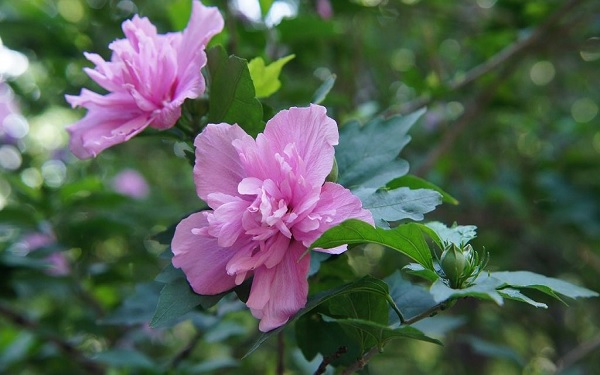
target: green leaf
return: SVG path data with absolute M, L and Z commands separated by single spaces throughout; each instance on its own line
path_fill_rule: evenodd
M 417 263 L 410 263 L 402 268 L 406 273 L 420 277 L 425 279 L 433 283 L 438 279 L 439 279 L 439 275 L 434 271 L 425 268 L 421 265 Z M 434 266 L 435 268 L 435 263 Z
M 269 338 L 277 334 L 288 325 L 317 307 L 333 298 L 350 293 L 364 292 L 377 294 L 386 298 L 388 302 L 393 303 L 388 292 L 388 286 L 381 280 L 368 276 L 366 276 L 356 281 L 327 291 L 322 292 L 310 297 L 305 307 L 299 311 L 296 315 L 289 320 L 287 324 L 271 331 L 265 333 L 260 336 L 244 356 L 244 358 L 253 352 Z
M 150 325 L 155 328 L 168 326 L 177 322 L 182 316 L 198 306 L 205 308 L 215 305 L 226 293 L 210 296 L 199 295 L 193 292 L 187 281 L 182 278 L 178 278 L 164 286 L 160 293 L 158 304 Z
M 570 283 L 562 280 L 541 275 L 527 271 L 506 271 L 502 272 L 495 272 L 491 273 L 492 277 L 500 281 L 505 285 L 516 288 L 531 288 L 536 289 L 551 296 L 560 300 L 558 294 L 571 298 L 586 298 L 600 296 L 597 292 Z
M 439 337 L 443 338 L 448 332 L 457 328 L 465 324 L 467 321 L 466 317 L 459 316 L 435 315 L 418 321 L 411 325 L 411 327 L 417 328 L 426 335 L 432 337 Z
M 353 192 L 361 199 L 363 207 L 371 211 L 376 223 L 380 226 L 387 226 L 385 222 L 407 219 L 418 221 L 423 220 L 424 214 L 433 211 L 437 205 L 441 204 L 441 195 L 433 190 L 423 189 L 414 190 L 407 188 L 400 188 L 393 190 L 389 190 L 370 188 L 359 188 Z
M 321 104 L 325 99 L 333 87 L 335 83 L 337 76 L 334 74 L 330 74 L 324 81 L 315 92 L 311 101 L 311 103 L 317 104 Z
M 345 294 L 334 298 L 326 303 L 327 315 L 344 320 L 349 318 L 352 319 L 358 319 L 375 323 L 383 326 L 387 326 L 388 320 L 388 304 L 385 296 L 379 294 L 366 292 Z M 345 329 L 353 339 L 360 346 L 361 354 L 379 343 L 373 339 L 370 335 L 359 329 L 354 329 L 350 326 Z M 324 322 L 328 322 L 328 320 L 323 317 Z
M 349 318 L 350 319 L 336 319 L 325 316 L 322 318 L 327 322 L 334 322 L 340 324 L 349 326 L 359 331 L 368 338 L 367 342 L 375 344 L 369 347 L 377 346 L 381 350 L 389 340 L 400 338 L 409 338 L 434 343 L 441 345 L 441 341 L 427 336 L 417 329 L 411 326 L 404 326 L 393 328 L 371 321 L 366 320 Z
M 399 252 L 407 256 L 420 264 L 427 269 L 434 271 L 432 257 L 430 249 L 423 236 L 424 226 L 416 223 L 409 223 L 400 225 L 393 229 L 388 229 L 376 228 L 365 222 L 354 219 L 350 219 L 328 230 L 324 233 L 311 245 L 310 249 L 317 248 L 331 248 L 345 244 L 375 243 L 386 246 Z
M 450 244 L 454 244 L 460 248 L 476 237 L 476 231 L 477 227 L 473 225 L 461 226 L 455 225 L 449 228 L 444 224 L 440 222 L 430 222 L 425 224 L 425 225 L 433 230 L 439 237 L 442 243 L 441 249 Z
M 503 288 L 505 289 L 498 290 L 499 294 L 505 298 L 506 298 L 522 302 L 527 303 L 535 307 L 542 308 L 547 308 L 546 304 L 535 301 L 521 293 L 519 290 L 510 288 Z
M 386 188 L 390 189 L 396 189 L 402 187 L 407 187 L 411 189 L 426 189 L 433 190 L 441 194 L 443 202 L 455 205 L 459 204 L 458 200 L 453 197 L 445 191 L 436 185 L 432 183 L 413 175 L 404 175 L 406 176 L 399 177 L 390 181 L 386 184 Z
M 409 170 L 408 162 L 397 158 L 400 152 L 410 140 L 410 136 L 407 134 L 410 129 L 425 112 L 425 110 L 420 110 L 403 117 L 399 116 L 391 117 L 387 119 L 377 118 L 370 121 L 361 127 L 357 121 L 346 124 L 341 128 L 339 145 L 335 148 L 339 171 L 339 183 L 350 188 L 358 186 L 378 188 L 383 186 L 392 179 L 405 175 Z
M 414 284 L 409 281 L 404 279 L 399 271 L 396 272 L 384 279 L 389 288 L 389 293 L 405 319 L 410 319 L 423 313 L 431 309 L 437 304 L 427 289 L 420 285 Z M 389 313 L 389 325 L 400 324 L 397 314 Z
M 251 60 L 248 64 L 249 71 L 255 88 L 257 98 L 265 98 L 270 96 L 277 91 L 281 87 L 281 83 L 279 79 L 279 76 L 284 65 L 296 56 L 292 54 L 277 60 L 266 66 L 262 57 L 257 57 Z
M 211 79 L 210 88 L 208 122 L 213 123 L 223 122 L 231 124 L 236 123 L 250 135 L 255 136 L 263 130 L 264 126 L 262 119 L 262 105 L 256 98 L 254 85 L 249 71 L 247 61 L 233 55 L 228 57 L 222 46 L 215 46 L 207 51 L 208 61 L 208 67 Z
M 474 284 L 466 288 L 460 289 L 453 289 L 449 287 L 440 279 L 437 280 L 431 285 L 430 292 L 436 302 L 439 303 L 452 299 L 463 297 L 474 297 L 480 299 L 492 300 L 499 305 L 503 305 L 503 299 L 499 292 L 496 289 L 502 286 L 503 283 L 487 274 L 482 274 L 475 280 Z

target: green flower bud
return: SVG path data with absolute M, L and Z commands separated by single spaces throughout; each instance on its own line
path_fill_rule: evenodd
M 463 274 L 465 270 L 469 265 L 468 260 L 460 247 L 453 244 L 446 248 L 442 254 L 440 260 L 440 265 L 452 288 L 460 288 L 464 278 Z
M 336 158 L 334 156 L 334 161 L 332 169 L 326 179 L 327 182 L 337 182 L 338 178 L 338 166 Z

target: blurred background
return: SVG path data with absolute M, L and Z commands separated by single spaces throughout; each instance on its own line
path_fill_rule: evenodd
M 490 251 L 490 270 L 530 270 L 600 291 L 600 3 L 596 0 L 275 0 L 203 1 L 218 6 L 226 20 L 225 30 L 210 43 L 224 45 L 229 53 L 248 59 L 262 55 L 268 62 L 292 53 L 297 56 L 283 68 L 281 90 L 265 102 L 275 109 L 308 104 L 319 87 L 335 75 L 335 85 L 323 103 L 340 125 L 352 119 L 364 121 L 378 115 L 406 114 L 426 105 L 428 112 L 411 131 L 412 140 L 401 155 L 411 163 L 411 172 L 437 184 L 460 201 L 459 206 L 442 205 L 425 219 L 479 226 L 474 246 Z M 110 59 L 108 44 L 121 36 L 120 23 L 136 14 L 149 17 L 161 33 L 184 29 L 189 16 L 190 0 L 4 0 L 0 2 L 0 304 L 0 374 L 34 374 L 275 373 L 274 342 L 269 342 L 243 361 L 239 360 L 257 336 L 256 321 L 235 300 L 226 300 L 211 314 L 196 311 L 185 321 L 168 329 L 149 329 L 161 286 L 152 281 L 168 261 L 161 256 L 166 247 L 151 239 L 203 204 L 196 197 L 190 168 L 177 141 L 144 135 L 106 151 L 92 161 L 79 161 L 67 150 L 68 136 L 64 129 L 85 113 L 68 107 L 63 95 L 78 94 L 82 86 L 102 92 L 84 73 L 86 50 Z M 546 311 L 508 301 L 503 307 L 465 299 L 443 314 L 444 347 L 404 340 L 394 342 L 370 362 L 369 374 L 600 374 L 600 301 L 566 301 L 570 307 L 532 294 L 550 305 Z M 393 253 L 365 251 L 345 255 L 357 273 L 385 277 L 407 262 Z M 287 374 L 304 374 L 313 368 L 296 349 L 287 351 Z M 294 331 L 288 328 L 285 338 L 293 349 Z

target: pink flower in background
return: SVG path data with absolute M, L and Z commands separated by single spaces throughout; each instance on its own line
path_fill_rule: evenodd
M 74 107 L 79 106 L 89 110 L 84 118 L 66 129 L 70 134 L 70 150 L 81 159 L 93 157 L 110 146 L 127 141 L 148 126 L 162 130 L 172 127 L 181 115 L 181 106 L 185 99 L 198 97 L 205 92 L 205 82 L 200 70 L 208 62 L 204 49 L 210 38 L 222 30 L 224 20 L 217 9 L 203 6 L 199 1 L 193 1 L 191 17 L 185 31 L 160 35 L 148 19 L 137 16 L 123 23 L 122 28 L 126 38 L 114 41 L 108 46 L 112 51 L 111 61 L 106 62 L 98 54 L 86 53 L 85 57 L 96 65 L 94 69 L 86 68 L 86 73 L 109 93 L 104 96 L 83 88 L 79 96 L 66 96 L 67 101 Z
M 341 185 L 324 181 L 332 169 L 334 158 L 334 147 L 338 142 L 338 130 L 335 121 L 327 117 L 325 108 L 317 105 L 306 108 L 293 108 L 279 112 L 267 124 L 264 132 L 254 140 L 237 125 L 221 124 L 209 124 L 195 140 L 196 160 L 194 171 L 197 193 L 213 210 L 191 214 L 177 226 L 172 244 L 174 266 L 183 269 L 192 288 L 199 294 L 212 295 L 227 291 L 253 275 L 251 291 L 247 304 L 255 318 L 261 319 L 259 327 L 260 331 L 269 331 L 286 323 L 288 319 L 306 304 L 308 289 L 307 275 L 310 262 L 310 253 L 303 256 L 307 249 L 323 232 L 347 219 L 354 218 L 373 223 L 372 214 L 363 208 L 359 199 Z M 316 249 L 323 252 L 338 254 L 347 250 L 345 245 L 332 249 Z
M 317 0 L 316 7 L 317 12 L 321 18 L 326 19 L 330 19 L 333 15 L 333 9 L 330 0 Z
M 55 236 L 51 233 L 36 232 L 25 235 L 18 244 L 19 249 L 23 256 L 30 253 L 55 244 L 56 240 Z M 51 276 L 63 276 L 68 275 L 71 271 L 69 262 L 63 251 L 56 251 L 43 258 L 49 267 L 45 271 L 45 273 Z
M 149 193 L 149 187 L 143 176 L 135 170 L 131 169 L 125 169 L 115 176 L 112 181 L 112 186 L 115 191 L 123 195 L 136 199 L 143 199 L 147 197 Z

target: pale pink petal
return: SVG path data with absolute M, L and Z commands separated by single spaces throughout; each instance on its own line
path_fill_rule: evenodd
M 191 215 L 179 223 L 176 229 L 171 246 L 174 255 L 172 262 L 175 267 L 183 270 L 190 284 L 195 292 L 204 295 L 212 295 L 222 293 L 235 287 L 235 277 L 227 274 L 225 266 L 232 256 L 236 254 L 236 248 L 224 248 L 219 246 L 216 238 L 200 234 L 194 234 L 193 230 L 207 227 L 208 223 L 204 213 L 200 212 Z
M 224 20 L 216 7 L 207 7 L 195 0 L 192 3 L 192 10 L 189 22 L 186 28 L 183 32 L 180 44 L 178 50 L 179 55 L 178 58 L 180 66 L 182 70 L 179 75 L 179 80 L 181 84 L 177 89 L 175 97 L 187 96 L 190 97 L 196 97 L 205 90 L 205 83 L 203 77 L 198 74 L 200 69 L 206 64 L 206 56 L 204 49 L 209 40 L 223 29 L 224 25 Z
M 254 277 L 250 295 L 247 304 L 254 316 L 260 319 L 259 329 L 265 333 L 284 324 L 306 304 L 308 291 L 307 275 L 310 265 L 310 255 L 302 256 L 307 248 L 299 242 L 292 242 L 284 258 L 276 267 L 269 269 L 265 267 L 256 270 Z
M 70 135 L 69 147 L 73 154 L 81 159 L 85 159 L 96 156 L 102 151 L 114 145 L 125 142 L 143 130 L 148 124 L 150 120 L 143 115 L 138 116 L 130 119 L 124 118 L 113 118 L 112 113 L 99 110 L 94 110 L 88 112 L 84 118 L 67 128 Z
M 317 186 L 322 185 L 333 166 L 334 150 L 333 146 L 338 144 L 338 131 L 336 122 L 327 116 L 325 107 L 317 105 L 313 105 L 309 107 L 299 108 L 295 107 L 278 112 L 266 125 L 264 136 L 273 151 L 282 155 L 290 153 L 289 144 L 295 145 L 294 149 L 305 163 L 303 176 L 310 185 Z
M 208 233 L 218 238 L 218 244 L 223 247 L 228 247 L 233 245 L 244 233 L 244 229 L 242 225 L 242 216 L 250 203 L 238 197 L 234 197 L 223 194 L 217 194 L 222 198 L 228 198 L 220 200 L 218 207 L 214 205 L 216 194 L 210 194 L 208 199 L 213 205 L 214 211 L 207 216 L 209 225 Z
M 237 151 L 233 146 L 232 142 L 239 139 L 248 142 L 253 142 L 252 138 L 248 135 L 237 125 L 221 124 L 209 124 L 197 137 L 194 143 L 196 150 L 196 162 L 194 168 L 194 179 L 199 197 L 206 201 L 210 193 L 217 192 L 233 196 L 237 196 L 238 185 L 242 180 L 246 176 Z
M 370 211 L 362 208 L 362 204 L 359 198 L 354 195 L 347 189 L 340 185 L 335 183 L 327 182 L 322 187 L 319 201 L 311 214 L 301 223 L 293 228 L 294 238 L 303 242 L 306 247 L 310 246 L 323 233 L 330 228 L 348 219 L 358 219 L 374 225 L 373 217 Z M 315 250 L 334 254 L 338 254 L 345 251 L 345 246 L 331 249 L 315 249 Z M 315 226 L 316 221 L 319 226 L 314 230 Z

